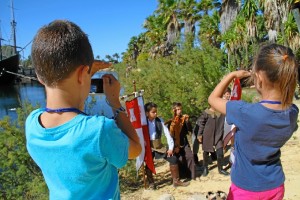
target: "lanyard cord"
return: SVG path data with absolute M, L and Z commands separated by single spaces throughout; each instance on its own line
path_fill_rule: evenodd
M 277 101 L 267 100 L 263 100 L 258 103 L 261 103 L 274 104 L 281 104 L 281 101 Z
M 46 108 L 43 109 L 44 111 L 49 112 L 59 113 L 64 112 L 73 112 L 85 115 L 87 115 L 87 114 L 80 110 L 76 108 L 72 107 L 68 108 L 64 108 L 52 109 L 46 107 Z

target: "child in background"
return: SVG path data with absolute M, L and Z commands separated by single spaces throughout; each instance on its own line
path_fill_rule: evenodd
M 212 107 L 203 111 L 201 115 L 198 119 L 196 123 L 198 128 L 195 128 L 194 131 L 197 131 L 197 138 L 200 144 L 202 144 L 203 156 L 203 171 L 202 176 L 208 176 L 208 170 L 209 154 L 213 154 L 216 150 L 217 160 L 218 172 L 223 175 L 227 176 L 229 173 L 223 169 L 224 161 L 223 141 L 224 127 L 224 122 L 225 116 L 218 112 Z
M 170 163 L 170 168 L 172 179 L 173 185 L 174 187 L 181 186 L 185 186 L 189 185 L 189 182 L 181 182 L 179 178 L 179 171 L 177 157 L 173 155 L 174 142 L 167 127 L 165 126 L 163 121 L 157 115 L 157 106 L 154 102 L 149 102 L 144 105 L 145 110 L 148 122 L 149 134 L 151 145 L 153 158 L 162 158 L 162 157 Z M 149 184 L 149 189 L 156 189 L 156 185 L 154 181 L 153 175 L 150 169 L 145 165 L 145 170 Z M 167 139 L 168 149 L 163 147 L 161 141 L 162 133 L 164 133 Z
M 63 20 L 55 20 L 38 31 L 33 41 L 31 54 L 33 63 L 39 81 L 45 86 L 47 99 L 46 108 L 37 109 L 28 116 L 25 128 L 28 152 L 40 168 L 42 172 L 49 190 L 50 199 L 120 199 L 120 194 L 118 174 L 118 169 L 124 166 L 129 158 L 136 158 L 141 151 L 139 140 L 134 128 L 121 106 L 119 99 L 120 85 L 113 75 L 103 75 L 104 92 L 114 114 L 114 119 L 109 119 L 103 116 L 88 116 L 83 111 L 84 103 L 89 93 L 91 84 L 91 68 L 94 60 L 92 49 L 86 34 L 74 23 Z
M 220 112 L 226 115 L 227 123 L 236 125 L 237 129 L 235 136 L 235 153 L 234 151 L 235 160 L 231 172 L 231 186 L 228 196 L 228 200 L 238 199 L 243 200 L 267 199 L 280 200 L 284 198 L 284 182 L 285 178 L 280 159 L 280 149 L 288 140 L 297 128 L 297 119 L 299 111 L 296 105 L 292 103 L 297 81 L 298 71 L 298 65 L 294 55 L 290 48 L 276 44 L 269 44 L 261 48 L 253 63 L 252 73 L 242 70 L 229 73 L 216 87 L 209 97 L 209 101 L 210 105 Z M 252 75 L 256 89 L 261 96 L 261 101 L 257 103 L 247 103 L 243 101 L 228 101 L 222 98 L 222 94 L 224 90 L 231 82 L 235 78 L 242 78 L 251 76 Z
M 169 129 L 171 135 L 174 141 L 174 154 L 177 158 L 178 159 L 180 176 L 182 178 L 186 178 L 195 180 L 196 178 L 196 173 L 194 157 L 192 150 L 187 137 L 188 137 L 189 132 L 192 132 L 192 126 L 189 120 L 189 116 L 185 114 L 182 114 L 182 104 L 179 102 L 174 102 L 172 106 L 173 118 L 164 123 L 166 124 Z

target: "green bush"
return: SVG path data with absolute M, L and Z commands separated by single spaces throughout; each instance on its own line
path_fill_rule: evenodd
M 1 199 L 48 199 L 48 191 L 41 172 L 37 165 L 34 162 L 29 155 L 26 148 L 26 143 L 24 127 L 26 116 L 34 109 L 31 105 L 25 103 L 21 108 L 17 109 L 18 119 L 16 122 L 12 122 L 9 117 L 4 117 L 0 122 L 0 195 Z
M 204 41 L 202 44 L 201 48 L 184 48 L 176 52 L 176 55 L 168 57 L 138 62 L 138 66 L 126 72 L 124 64 L 115 65 L 115 69 L 119 75 L 119 79 L 127 94 L 133 92 L 134 88 L 133 81 L 137 82 L 135 85 L 137 90 L 145 89 L 144 98 L 145 103 L 152 101 L 158 105 L 158 113 L 165 121 L 172 117 L 171 107 L 173 102 L 181 102 L 183 105 L 183 112 L 192 116 L 199 116 L 202 110 L 208 106 L 207 97 L 222 77 L 227 71 L 223 66 L 224 53 L 219 49 L 215 48 Z

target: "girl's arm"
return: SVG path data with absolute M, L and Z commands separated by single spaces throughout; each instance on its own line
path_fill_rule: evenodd
M 252 74 L 250 72 L 243 70 L 238 70 L 240 71 L 235 71 L 230 73 L 223 78 L 219 84 L 218 84 L 210 95 L 208 99 L 209 104 L 215 109 L 219 112 L 223 114 L 226 114 L 226 106 L 227 100 L 223 99 L 222 97 L 225 90 L 234 78 L 241 78 L 248 77 Z

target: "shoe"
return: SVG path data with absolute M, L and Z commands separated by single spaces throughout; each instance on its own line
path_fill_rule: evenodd
M 208 175 L 208 168 L 209 167 L 205 166 L 203 168 L 202 176 L 205 177 Z
M 151 190 L 156 190 L 157 188 L 155 184 L 154 183 L 150 183 L 152 184 L 149 184 L 148 189 Z
M 179 176 L 179 172 L 178 165 L 176 164 L 174 165 L 170 165 L 170 169 L 173 181 L 173 186 L 176 187 L 180 186 L 185 187 L 189 185 L 191 183 L 187 182 L 184 182 L 180 181 Z

